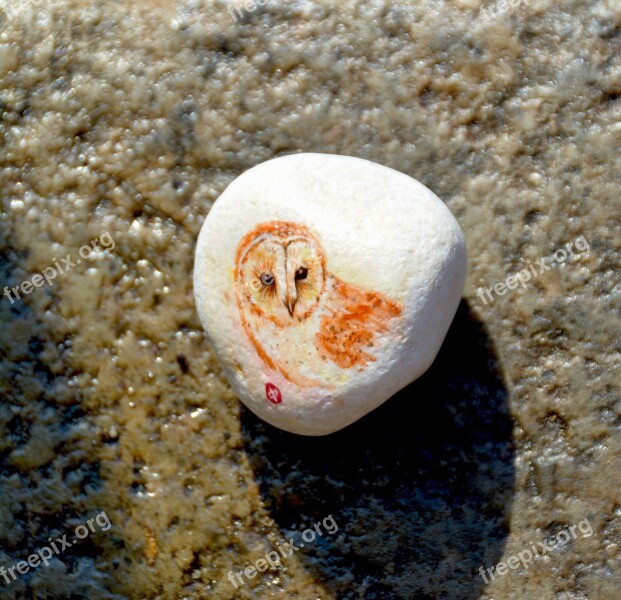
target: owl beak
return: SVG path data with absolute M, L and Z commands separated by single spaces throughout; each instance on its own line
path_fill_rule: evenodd
M 296 299 L 297 298 L 292 298 L 288 295 L 285 302 L 285 306 L 287 307 L 290 316 L 293 316 Z
M 294 312 L 294 308 L 297 300 L 297 294 L 295 290 L 290 288 L 290 286 L 281 285 L 277 277 L 276 283 L 277 281 L 277 296 L 279 301 L 283 306 L 287 308 L 290 316 L 293 317 Z M 285 276 L 283 275 L 282 279 L 285 279 Z
M 285 276 L 283 280 L 285 283 L 282 290 L 284 297 L 283 302 L 292 318 L 294 315 L 294 310 L 297 299 L 297 292 L 294 273 L 295 273 L 295 266 L 289 258 L 285 255 L 285 262 L 284 266 Z

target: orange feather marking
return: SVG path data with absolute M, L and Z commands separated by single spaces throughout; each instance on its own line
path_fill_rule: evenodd
M 388 328 L 388 322 L 402 313 L 400 306 L 380 293 L 361 291 L 339 282 L 334 289 L 337 295 L 335 304 L 341 305 L 339 309 L 321 317 L 320 331 L 315 335 L 315 344 L 320 354 L 331 360 L 342 368 L 350 368 L 356 366 L 363 366 L 377 359 L 367 350 L 373 347 L 375 335 L 386 332 Z

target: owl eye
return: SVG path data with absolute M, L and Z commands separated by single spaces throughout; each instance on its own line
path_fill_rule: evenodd
M 295 275 L 295 280 L 301 280 L 306 279 L 306 278 L 308 274 L 308 269 L 305 267 L 301 267 L 296 270 Z
M 260 277 L 260 279 L 263 285 L 268 286 L 268 287 L 274 284 L 274 276 L 270 273 L 263 273 Z

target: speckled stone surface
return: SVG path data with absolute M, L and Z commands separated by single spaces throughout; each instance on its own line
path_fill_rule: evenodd
M 13 582 L 0 581 L 1 598 L 289 599 L 616 600 L 621 583 L 621 408 L 620 271 L 621 9 L 617 1 L 535 0 L 489 14 L 477 0 L 450 2 L 284 2 L 269 0 L 236 22 L 223 2 L 79 3 L 60 0 L 0 19 L 1 287 L 19 284 L 108 230 L 116 245 L 14 303 L 0 296 L 0 387 L 0 566 L 9 567 L 104 509 L 112 524 Z M 273 429 L 242 408 L 225 381 L 200 326 L 192 298 L 192 263 L 195 240 L 210 204 L 240 172 L 271 157 L 300 151 L 348 154 L 372 160 L 410 174 L 445 200 L 465 233 L 470 265 L 464 299 L 437 362 L 424 377 L 353 426 L 326 438 L 306 439 Z M 253 564 L 284 539 L 331 514 L 339 527 L 235 589 L 226 576 Z M 587 518 L 594 531 L 486 584 L 477 573 Z M 477 295 L 582 235 L 590 249 L 485 303 Z

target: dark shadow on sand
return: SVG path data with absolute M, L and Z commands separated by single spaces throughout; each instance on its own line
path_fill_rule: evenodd
M 479 597 L 484 581 L 477 572 L 480 566 L 492 567 L 502 554 L 511 507 L 514 480 L 512 426 L 506 403 L 506 393 L 493 347 L 482 326 L 463 301 L 432 369 L 379 408 L 348 428 L 329 436 L 313 438 L 289 434 L 265 424 L 244 408 L 242 418 L 245 446 L 253 465 L 265 504 L 288 540 L 295 528 L 302 530 L 332 515 L 340 529 L 332 535 L 325 534 L 296 553 L 339 598 L 471 600 Z

